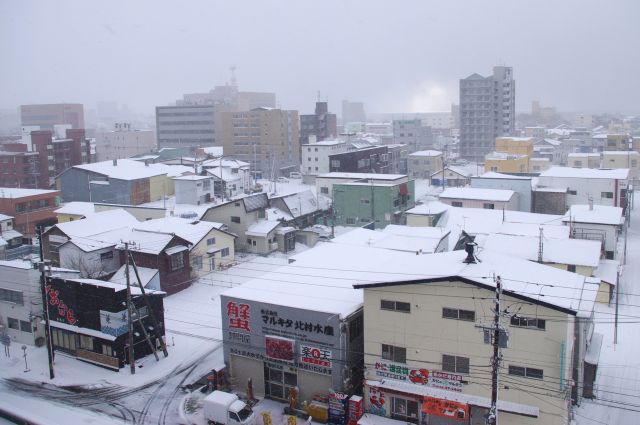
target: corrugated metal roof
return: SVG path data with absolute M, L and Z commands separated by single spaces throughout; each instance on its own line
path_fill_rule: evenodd
M 245 212 L 251 212 L 257 210 L 261 208 L 268 208 L 268 198 L 267 194 L 263 193 L 253 195 L 242 198 L 245 208 Z

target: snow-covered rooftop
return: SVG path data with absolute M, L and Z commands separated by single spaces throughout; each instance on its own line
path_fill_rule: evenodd
M 513 197 L 514 193 L 512 190 L 496 189 L 474 188 L 470 187 L 463 187 L 459 188 L 447 188 L 440 194 L 440 198 L 451 199 L 483 200 L 486 200 L 508 202 Z
M 441 151 L 433 150 L 424 150 L 420 151 L 416 151 L 408 155 L 411 157 L 430 157 L 441 156 L 442 152 Z
M 316 177 L 319 178 L 346 179 L 355 179 L 386 180 L 396 180 L 404 178 L 407 178 L 407 176 L 403 174 L 387 174 L 365 173 L 359 173 L 337 172 L 330 172 L 332 173 L 321 174 Z
M 623 212 L 622 208 L 618 207 L 599 205 L 593 205 L 591 209 L 589 205 L 580 204 L 582 205 L 572 205 L 567 213 L 562 220 L 566 222 L 572 221 L 582 223 L 602 224 L 611 225 L 620 225 L 623 220 Z
M 501 173 L 495 172 L 489 171 L 491 172 L 486 172 L 477 177 L 472 177 L 474 178 L 497 179 L 520 180 L 531 180 L 531 177 L 523 176 L 517 176 Z
M 423 215 L 431 215 L 440 214 L 452 207 L 439 201 L 431 201 L 420 205 L 418 205 L 406 211 L 406 214 Z
M 147 178 L 155 176 L 167 174 L 166 165 L 160 164 L 152 164 L 146 165 L 142 162 L 128 159 L 120 159 L 115 161 L 105 161 L 80 165 L 76 165 L 72 168 L 80 169 L 107 176 L 111 178 L 123 180 L 134 180 Z
M 280 197 L 294 217 L 299 217 L 308 214 L 310 214 L 318 210 L 318 203 L 313 192 L 309 190 L 305 190 L 297 193 L 293 193 Z
M 282 223 L 279 221 L 261 220 L 249 226 L 245 234 L 251 236 L 265 237 L 279 225 Z
M 165 232 L 169 231 L 186 240 L 195 246 L 213 230 L 218 228 L 215 223 L 210 222 L 185 219 L 177 217 L 166 217 L 164 218 L 148 220 L 143 222 L 137 223 L 134 228 L 139 230 L 143 230 L 155 232 Z
M 594 276 L 611 285 L 616 285 L 618 281 L 618 276 L 620 269 L 620 262 L 616 260 L 606 259 L 601 259 L 599 264 L 597 268 L 594 272 Z
M 140 282 L 145 289 L 147 286 L 160 272 L 156 269 L 148 268 L 146 267 L 136 266 L 139 275 L 142 282 Z M 111 278 L 109 281 L 119 285 L 123 285 L 126 286 L 126 265 L 122 265 Z M 129 272 L 130 282 L 131 287 L 138 287 L 138 281 L 135 272 L 131 266 Z
M 77 220 L 56 224 L 55 226 L 71 238 L 78 237 L 84 237 L 94 235 L 129 226 L 133 226 L 139 222 L 133 215 L 122 209 L 114 209 L 93 214 L 81 220 Z
M 542 259 L 543 263 L 552 263 L 581 266 L 597 267 L 599 263 L 601 254 L 601 244 L 597 241 L 578 239 L 549 239 L 543 238 Z M 487 236 L 480 242 L 477 237 L 476 240 L 484 249 L 537 262 L 540 243 L 539 237 L 499 234 L 492 234 Z
M 87 216 L 95 213 L 95 208 L 94 204 L 89 202 L 74 201 L 65 204 L 60 208 L 54 211 L 55 213 L 59 214 L 63 214 L 78 215 Z
M 12 220 L 15 217 L 7 215 L 3 214 L 0 214 L 0 221 Z
M 19 198 L 38 195 L 58 193 L 58 191 L 52 190 L 32 189 L 18 188 L 14 188 L 0 187 L 0 198 Z
M 562 167 L 553 167 L 540 173 L 540 177 L 578 178 L 593 179 L 621 179 L 623 180 L 628 179 L 629 173 L 629 169 L 594 169 L 584 168 Z

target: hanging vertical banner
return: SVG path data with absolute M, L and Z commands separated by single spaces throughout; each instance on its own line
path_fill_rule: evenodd
M 263 423 L 263 425 L 272 425 L 271 411 L 266 411 L 262 413 Z

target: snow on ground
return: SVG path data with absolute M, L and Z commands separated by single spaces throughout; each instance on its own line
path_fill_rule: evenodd
M 584 400 L 576 412 L 575 418 L 578 425 L 609 424 L 640 424 L 640 359 L 637 354 L 640 350 L 640 292 L 640 232 L 640 209 L 631 210 L 631 226 L 628 231 L 627 260 L 622 273 L 620 286 L 618 335 L 617 344 L 614 344 L 614 331 L 615 303 L 611 306 L 597 305 L 595 317 L 595 332 L 601 333 L 604 337 L 596 380 L 596 400 Z

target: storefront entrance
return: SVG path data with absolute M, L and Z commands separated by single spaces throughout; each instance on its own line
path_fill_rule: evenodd
M 264 370 L 265 396 L 274 399 L 284 401 L 288 400 L 290 388 L 298 386 L 297 369 L 286 367 L 274 363 L 264 362 Z

